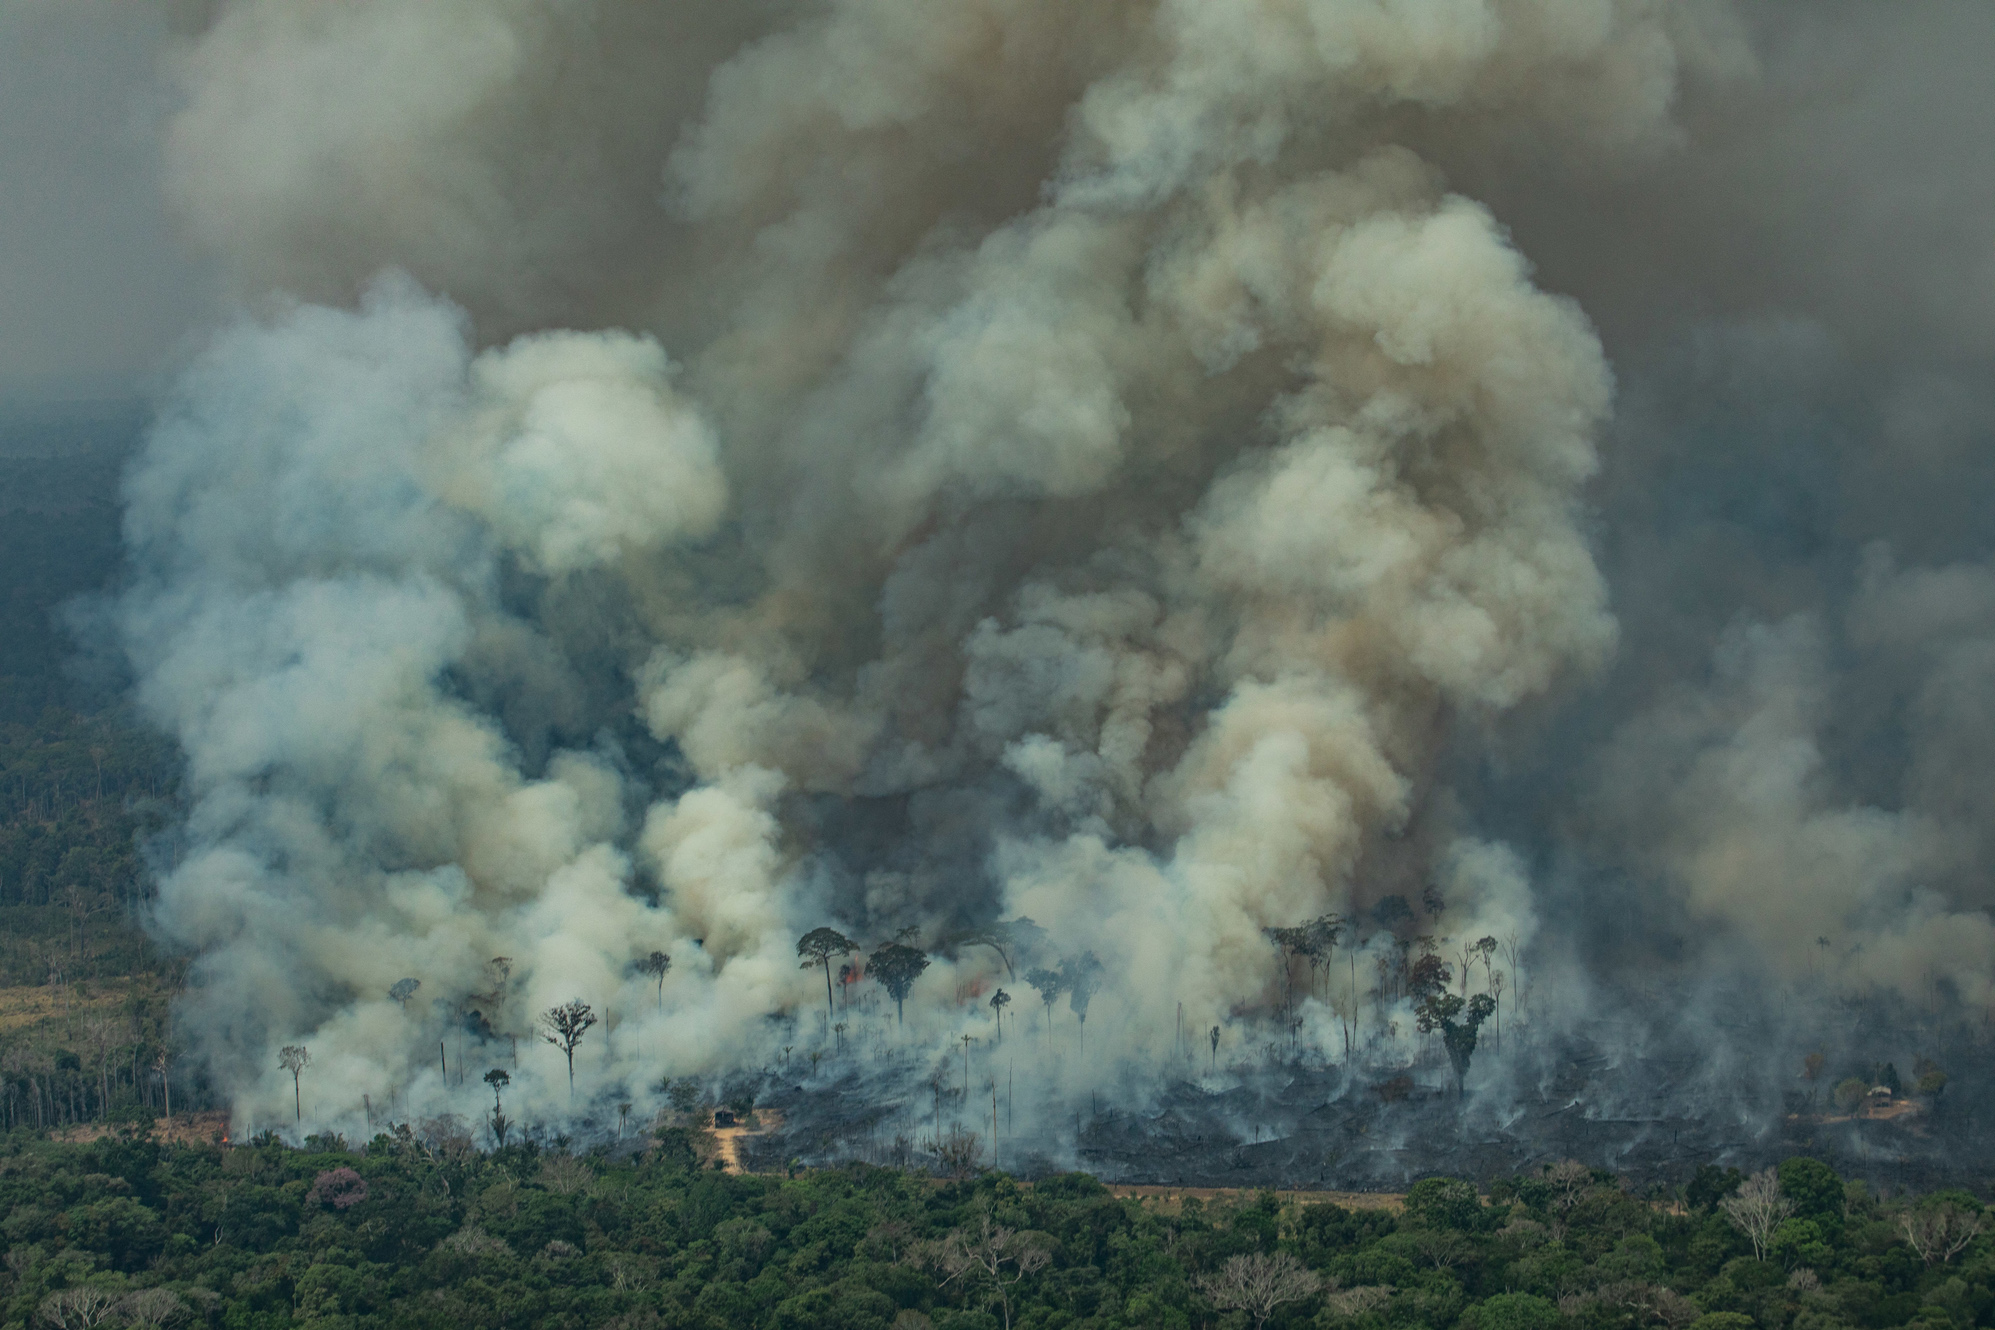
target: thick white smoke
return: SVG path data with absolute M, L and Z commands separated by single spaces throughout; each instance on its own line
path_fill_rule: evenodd
M 449 1102 L 433 1042 L 473 1010 L 519 1052 L 530 1111 L 557 1115 L 567 1101 L 558 1055 L 532 1045 L 532 1013 L 575 996 L 610 1014 L 575 1066 L 583 1096 L 761 1060 L 783 1039 L 817 1039 L 823 977 L 798 970 L 797 935 L 827 922 L 870 944 L 1030 917 L 1046 964 L 1092 950 L 1106 967 L 1081 1078 L 1109 1079 L 1169 1053 L 1180 1009 L 1200 1029 L 1265 1005 L 1280 983 L 1265 929 L 1441 887 L 1436 934 L 1529 941 L 1537 928 L 1524 861 L 1457 817 L 1441 759 L 1450 741 L 1607 660 L 1617 638 L 1582 509 L 1613 380 L 1585 313 L 1542 289 L 1490 210 L 1451 190 L 1437 160 L 1525 139 L 1564 160 L 1634 164 L 1666 151 L 1685 67 L 1738 69 L 1739 41 L 1724 9 L 1647 0 L 1124 0 L 1080 10 L 1048 0 L 836 0 L 821 6 L 407 1 L 292 5 L 220 4 L 176 58 L 188 100 L 172 131 L 173 193 L 193 234 L 228 262 L 255 308 L 190 368 L 128 484 L 136 583 L 120 610 L 145 705 L 186 747 L 194 811 L 160 899 L 161 928 L 203 954 L 188 1017 L 249 1119 L 273 1120 L 291 1092 L 272 1050 L 309 1044 L 322 1120 L 374 1101 Z M 1779 670 L 1807 647 L 1803 628 L 1735 646 L 1736 701 L 1699 703 L 1654 745 L 1724 731 L 1727 755 L 1684 757 L 1676 799 L 1722 819 L 1659 845 L 1656 872 L 1756 939 L 1787 936 L 1755 890 L 1764 866 L 1839 861 L 1862 881 L 1812 887 L 1847 914 L 1945 854 L 1916 818 L 1824 813 L 1810 801 L 1804 734 L 1819 700 Z M 910 1041 L 960 1034 L 1003 962 L 969 949 L 934 965 L 909 999 Z M 661 997 L 632 964 L 655 949 L 674 957 Z

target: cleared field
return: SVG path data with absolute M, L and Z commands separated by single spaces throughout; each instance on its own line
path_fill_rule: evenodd
M 108 979 L 63 986 L 39 985 L 0 988 L 0 1035 L 35 1031 L 37 1027 L 55 1026 L 121 1015 L 134 991 L 152 986 L 128 979 Z

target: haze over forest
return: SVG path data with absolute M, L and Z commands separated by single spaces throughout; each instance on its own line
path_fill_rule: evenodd
M 1040 0 L 301 4 L 0 1 L 0 917 L 7 1122 L 71 1121 L 177 1093 L 252 1130 L 370 1132 L 388 1118 L 490 1116 L 485 1071 L 503 1066 L 517 1120 L 586 1136 L 669 1110 L 674 1083 L 722 1100 L 741 1084 L 818 1124 L 787 1152 L 874 1158 L 986 1126 L 1019 1160 L 1188 1177 L 1237 1146 L 1267 1175 L 1389 1182 L 1383 1144 L 1359 1164 L 1309 1134 L 1326 1101 L 1390 1136 L 1521 1168 L 1562 1131 L 1540 1108 L 1582 1102 L 1597 1159 L 1667 1172 L 1686 1132 L 1714 1152 L 1817 1129 L 1861 1154 L 1862 1095 L 1885 1080 L 1929 1118 L 1943 1090 L 1974 1099 L 1995 1007 L 1995 449 L 1995 13 L 1988 6 L 1630 0 L 1139 0 L 1085 7 Z M 546 1017 L 580 1002 L 565 1049 Z

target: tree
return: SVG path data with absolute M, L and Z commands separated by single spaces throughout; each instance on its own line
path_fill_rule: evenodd
M 1385 896 L 1372 907 L 1372 917 L 1375 925 L 1379 928 L 1396 931 L 1398 927 L 1416 918 L 1404 895 Z
M 300 1081 L 302 1070 L 310 1064 L 309 1050 L 304 1046 L 284 1046 L 280 1051 L 278 1060 L 281 1067 L 291 1073 L 294 1078 L 294 1109 L 298 1122 L 302 1120 Z
M 116 1310 L 128 1326 L 143 1327 L 162 1327 L 187 1312 L 187 1305 L 178 1295 L 167 1289 L 154 1287 L 128 1294 L 119 1301 Z
M 114 1313 L 120 1295 L 114 1290 L 85 1285 L 70 1288 L 48 1295 L 39 1308 L 43 1319 L 60 1330 L 88 1330 L 106 1323 Z
M 662 1012 L 662 987 L 664 979 L 671 966 L 671 959 L 668 953 L 654 950 L 635 964 L 638 971 L 656 980 L 658 1008 Z
M 574 1087 L 573 1056 L 586 1031 L 598 1021 L 591 1007 L 577 998 L 567 1003 L 553 1007 L 540 1014 L 539 1025 L 542 1039 L 562 1050 L 566 1059 L 572 1099 Z
M 977 1223 L 954 1230 L 940 1243 L 927 1248 L 920 1254 L 920 1259 L 946 1272 L 942 1285 L 961 1280 L 964 1287 L 979 1283 L 986 1288 L 986 1303 L 995 1302 L 1001 1306 L 1005 1329 L 1010 1330 L 1012 1311 L 1010 1295 L 1018 1284 L 1050 1262 L 1049 1240 L 1045 1234 L 1018 1231 L 995 1223 L 989 1206 L 981 1207 Z
M 1770 1168 L 1751 1175 L 1741 1186 L 1736 1194 L 1722 1198 L 1718 1204 L 1730 1222 L 1746 1236 L 1753 1246 L 1756 1258 L 1764 1261 L 1772 1232 L 1793 1210 L 1792 1202 L 1782 1194 L 1776 1170 Z
M 913 984 L 931 963 L 925 953 L 896 939 L 877 948 L 868 959 L 868 971 L 883 984 L 896 1003 L 898 1022 L 904 1026 L 904 1001 Z
M 1941 1200 L 1915 1209 L 1909 1209 L 1900 1214 L 1900 1224 L 1909 1244 L 1927 1265 L 1950 1263 L 1982 1231 L 1984 1216 L 1962 1204 L 1949 1200 Z
M 808 969 L 815 965 L 823 966 L 827 988 L 827 1012 L 835 1019 L 831 981 L 830 960 L 835 956 L 841 957 L 853 954 L 859 950 L 858 944 L 832 928 L 820 927 L 804 935 L 797 944 L 797 954 L 804 960 L 800 968 Z
M 421 987 L 421 980 L 411 977 L 398 980 L 388 989 L 388 994 L 406 1013 L 407 1003 Z
M 981 946 L 991 948 L 1006 967 L 1008 977 L 1013 983 L 1018 981 L 1013 957 L 1021 953 L 1029 954 L 1044 937 L 1044 931 L 1031 918 L 1021 917 L 1011 921 L 1001 921 L 956 935 L 948 940 L 952 946 Z
M 494 1068 L 489 1070 L 482 1079 L 493 1088 L 495 1099 L 495 1107 L 490 1121 L 494 1136 L 501 1150 L 505 1146 L 507 1133 L 510 1125 L 503 1115 L 501 1093 L 504 1087 L 509 1084 L 510 1076 L 504 1069 Z
M 1093 951 L 1087 951 L 1076 957 L 1062 963 L 1062 979 L 1068 992 L 1070 1009 L 1076 1014 L 1080 1027 L 1080 1040 L 1083 1051 L 1086 1014 L 1093 995 L 1101 986 L 1102 964 Z
M 1253 1318 L 1256 1330 L 1261 1329 L 1277 1307 L 1312 1296 L 1323 1286 L 1321 1277 L 1304 1266 L 1286 1251 L 1271 1256 L 1261 1253 L 1233 1256 L 1217 1274 L 1199 1277 L 1195 1283 L 1220 1310 L 1242 1309 Z
M 1050 1048 L 1050 1010 L 1060 995 L 1065 991 L 1066 981 L 1062 975 L 1044 967 L 1037 967 L 1027 972 L 1026 981 L 1041 996 L 1045 1015 L 1048 1040 Z
M 1002 1040 L 1002 1019 L 1003 1009 L 1012 1002 L 1011 996 L 1000 987 L 995 992 L 989 1002 L 996 1019 L 998 1039 Z
M 1413 969 L 1419 997 L 1416 1007 L 1416 1027 L 1422 1033 L 1440 1033 L 1457 1081 L 1458 1097 L 1464 1092 L 1465 1075 L 1478 1042 L 1479 1029 L 1495 1009 L 1495 1001 L 1486 994 L 1478 994 L 1464 1002 L 1462 997 L 1431 985 L 1437 973 L 1440 985 L 1446 985 L 1449 968 L 1443 963 L 1423 974 L 1423 967 L 1439 958 L 1424 957 Z
M 1216 1051 L 1221 1039 L 1221 1027 L 1215 1024 L 1210 1030 L 1208 1036 L 1211 1053 L 1212 1067 L 1216 1072 Z

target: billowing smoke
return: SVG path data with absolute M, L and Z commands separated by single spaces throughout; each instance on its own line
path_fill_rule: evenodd
M 822 974 L 798 969 L 798 935 L 826 923 L 871 947 L 904 933 L 935 953 L 889 1039 L 932 1049 L 990 1021 L 983 999 L 1035 965 L 1102 964 L 1071 1086 L 1117 1083 L 1183 1049 L 1177 1039 L 1267 1011 L 1284 982 L 1265 929 L 1432 898 L 1419 932 L 1533 948 L 1551 837 L 1621 866 L 1663 910 L 1798 971 L 1866 934 L 1852 982 L 1989 991 L 1987 902 L 1948 895 L 1990 852 L 1957 794 L 1978 756 L 1950 714 L 1975 700 L 1995 617 L 1985 569 L 1918 571 L 1870 555 L 1848 632 L 1924 672 L 1909 797 L 1880 804 L 1838 790 L 1820 731 L 1841 707 L 1819 606 L 1733 624 L 1706 689 L 1629 684 L 1591 511 L 1615 380 L 1586 308 L 1541 287 L 1502 219 L 1458 182 L 1536 172 L 1576 199 L 1666 177 L 1687 150 L 1678 104 L 1755 85 L 1754 31 L 1727 8 L 1646 0 L 1003 0 L 654 5 L 605 0 L 274 5 L 242 0 L 200 14 L 173 57 L 186 97 L 167 146 L 173 202 L 236 279 L 246 312 L 187 368 L 127 485 L 135 582 L 118 609 L 144 706 L 185 748 L 192 810 L 161 884 L 158 927 L 202 957 L 182 1019 L 251 1121 L 291 1105 L 278 1045 L 310 1045 L 318 1116 L 476 1100 L 437 1056 L 505 1057 L 538 1114 L 568 1103 L 559 1055 L 534 1046 L 533 1013 L 581 997 L 607 1017 L 575 1061 L 579 1096 L 643 1094 L 660 1076 L 715 1075 L 830 1039 Z M 1477 809 L 1505 750 L 1529 773 L 1611 668 L 1588 740 L 1582 830 Z M 1374 956 L 1311 1010 L 1327 1032 L 1356 1015 Z M 1009 959 L 957 939 L 1019 919 Z M 662 992 L 636 963 L 669 952 Z

